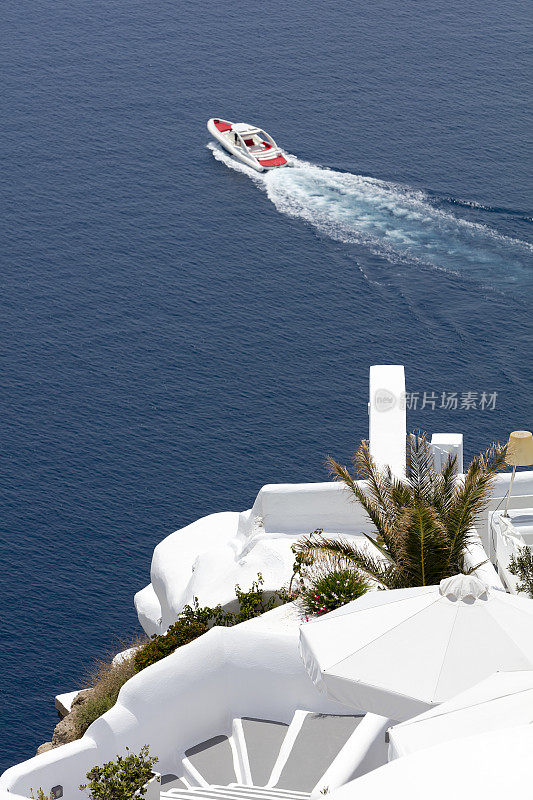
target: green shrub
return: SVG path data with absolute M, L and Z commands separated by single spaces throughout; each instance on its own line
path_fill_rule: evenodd
M 178 648 L 192 641 L 208 631 L 208 624 L 200 620 L 196 621 L 182 616 L 170 627 L 165 635 L 154 635 L 151 640 L 140 650 L 136 653 L 134 658 L 136 671 L 138 672 L 172 653 Z
M 352 568 L 336 567 L 307 576 L 303 579 L 300 591 L 300 596 L 303 607 L 307 613 L 319 616 L 340 607 L 364 594 L 370 586 L 362 575 Z
M 194 601 L 194 605 L 185 607 L 177 620 L 164 635 L 153 635 L 150 641 L 135 653 L 135 669 L 140 671 L 172 653 L 178 648 L 192 641 L 208 631 L 213 625 L 232 626 L 258 616 L 289 600 L 288 592 L 279 590 L 266 597 L 266 593 L 262 590 L 263 576 L 259 573 L 250 590 L 244 592 L 237 584 L 235 588 L 239 609 L 237 613 L 226 611 L 219 605 L 213 608 L 208 607 L 200 608 L 197 597 Z
M 159 758 L 149 755 L 149 748 L 146 744 L 140 751 L 138 755 L 128 752 L 126 756 L 117 756 L 117 760 L 107 762 L 101 766 L 94 766 L 86 775 L 89 783 L 78 786 L 80 790 L 89 789 L 91 800 L 130 800 L 137 790 L 142 797 L 146 792 L 146 784 L 152 777 L 152 768 Z
M 262 575 L 258 572 L 258 579 L 252 583 L 252 587 L 248 592 L 242 591 L 239 585 L 235 586 L 236 595 L 239 605 L 239 611 L 233 615 L 229 615 L 230 620 L 223 624 L 231 625 L 235 625 L 261 615 L 271 610 L 277 606 L 287 603 L 290 599 L 289 593 L 283 588 L 271 593 L 269 598 L 262 589 L 263 581 Z
M 533 599 L 533 552 L 527 545 L 519 548 L 517 555 L 513 555 L 510 560 L 508 567 L 509 572 L 519 578 L 517 589 L 520 592 L 526 592 Z
M 33 800 L 56 800 L 52 792 L 48 796 L 40 786 L 37 790 L 37 797 L 35 797 L 33 788 L 30 788 L 30 795 Z

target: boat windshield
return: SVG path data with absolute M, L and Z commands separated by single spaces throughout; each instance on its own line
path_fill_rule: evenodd
M 258 134 L 261 138 L 261 139 L 274 145 L 275 145 L 275 142 L 273 138 L 263 130 L 261 128 L 258 132 Z

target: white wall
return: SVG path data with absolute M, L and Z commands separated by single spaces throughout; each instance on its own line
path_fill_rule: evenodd
M 322 527 L 326 533 L 357 537 L 373 528 L 361 507 L 342 484 L 330 481 L 322 483 L 265 485 L 258 494 L 252 509 L 241 513 L 225 512 L 207 516 L 165 538 L 155 549 L 152 561 L 151 583 L 136 595 L 135 602 L 140 623 L 149 635 L 164 631 L 177 618 L 183 607 L 197 596 L 202 605 L 230 604 L 235 598 L 235 583 L 247 589 L 261 571 L 265 581 L 264 588 L 271 591 L 287 584 L 292 574 L 293 556 L 291 548 L 295 538 Z M 533 471 L 518 473 L 514 482 L 511 507 L 533 507 Z M 509 484 L 509 472 L 497 476 L 491 510 L 501 505 Z M 486 514 L 479 522 L 478 530 L 484 548 L 491 555 Z
M 235 597 L 235 584 L 248 589 L 261 571 L 265 590 L 273 591 L 289 583 L 294 559 L 291 548 L 295 539 L 320 527 L 327 533 L 355 536 L 373 529 L 360 505 L 355 502 L 342 484 L 331 482 L 326 483 L 265 485 L 259 492 L 252 509 L 241 513 L 226 512 L 207 516 L 163 539 L 154 550 L 151 569 L 151 583 L 135 595 L 135 603 L 140 623 L 148 634 L 164 631 L 178 616 L 185 604 L 191 604 L 196 595 L 201 605 L 229 604 Z
M 278 533 L 296 536 L 311 532 L 317 528 L 323 528 L 325 532 L 358 535 L 363 529 L 368 531 L 372 528 L 362 508 L 354 499 L 352 494 L 339 482 L 330 481 L 321 483 L 284 484 L 266 485 L 260 490 L 254 503 L 251 514 L 251 520 L 257 517 L 262 518 L 265 532 L 269 534 Z M 239 533 L 247 538 L 250 534 L 250 520 L 245 519 L 240 522 Z M 359 482 L 362 487 L 364 482 Z
M 194 584 L 194 572 L 203 556 L 215 558 L 220 554 L 219 562 L 225 563 L 235 556 L 230 544 L 237 534 L 239 512 L 223 512 L 204 517 L 164 538 L 155 548 L 151 566 L 151 583 L 135 595 L 134 600 L 140 623 L 149 635 L 164 631 L 175 620 L 185 604 L 192 602 L 195 593 L 202 594 Z
M 114 757 L 128 746 L 135 751 L 146 743 L 159 758 L 158 771 L 180 773 L 180 762 L 186 749 L 217 734 L 230 734 L 233 717 L 245 716 L 272 719 L 288 723 L 297 708 L 326 713 L 352 713 L 349 709 L 322 696 L 309 679 L 298 653 L 299 615 L 290 603 L 251 621 L 231 628 L 216 628 L 135 676 L 122 688 L 116 706 L 94 723 L 81 740 L 37 756 L 6 771 L 0 778 L 0 800 L 13 800 L 13 795 L 2 798 L 2 791 L 29 796 L 31 786 L 49 792 L 53 785 L 63 785 L 65 800 L 79 797 L 78 787 L 91 767 Z

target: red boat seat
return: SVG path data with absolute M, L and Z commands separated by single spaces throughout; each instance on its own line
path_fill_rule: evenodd
M 267 142 L 263 141 L 262 142 L 263 146 L 264 144 L 264 149 L 267 150 L 271 149 L 272 147 L 272 145 Z
M 267 168 L 270 167 L 280 166 L 287 163 L 286 159 L 280 155 L 270 159 L 258 159 L 258 163 L 262 166 Z
M 231 124 L 229 124 L 220 120 L 216 119 L 215 118 L 214 123 L 215 127 L 221 132 L 226 132 L 230 130 L 231 130 Z
M 247 147 L 251 147 L 254 146 L 254 142 L 253 139 L 248 139 L 244 140 L 244 142 Z

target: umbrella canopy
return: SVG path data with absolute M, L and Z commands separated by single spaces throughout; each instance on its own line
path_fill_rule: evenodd
M 516 672 L 498 672 L 439 706 L 390 729 L 389 758 L 402 756 L 458 738 L 533 723 L 533 671 L 518 671 Z
M 328 794 L 328 800 L 381 800 L 386 797 L 401 800 L 448 800 L 453 797 L 462 800 L 501 800 L 505 798 L 526 798 L 530 795 L 531 775 L 531 754 L 533 750 L 533 726 L 527 725 L 504 731 L 496 731 L 446 743 L 397 759 L 346 784 Z
M 300 651 L 307 670 L 315 684 L 332 698 L 351 707 L 401 720 L 415 716 L 443 702 L 499 670 L 533 670 L 533 600 L 511 595 L 487 586 L 474 576 L 459 575 L 442 581 L 440 585 L 397 590 L 367 592 L 363 597 L 314 621 L 303 625 L 300 631 Z

